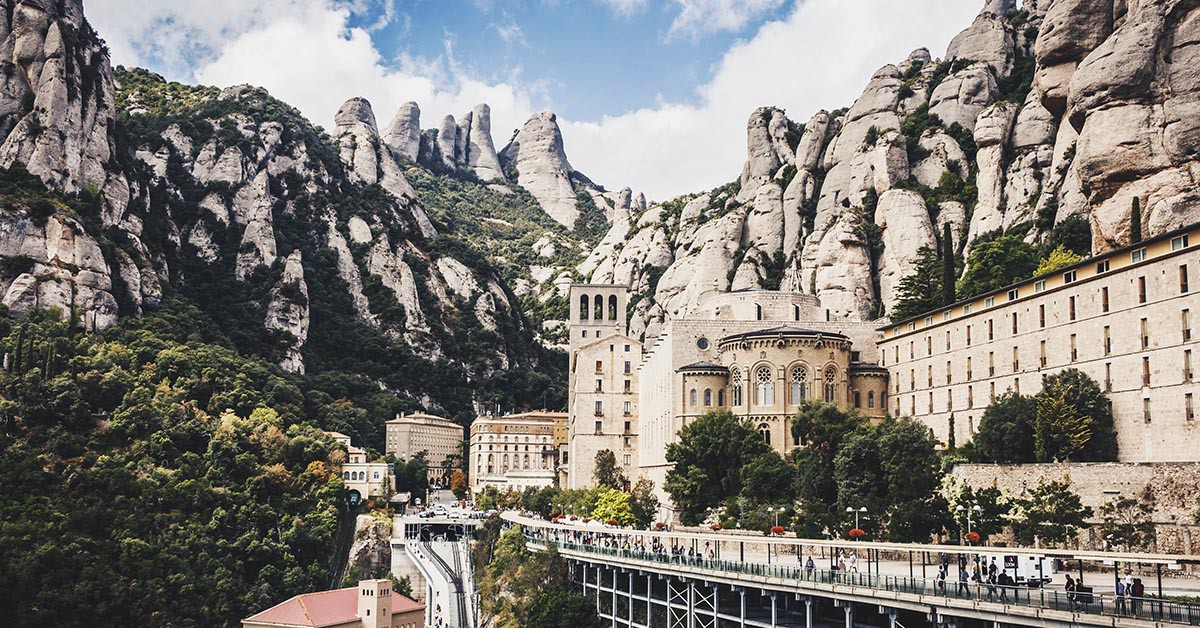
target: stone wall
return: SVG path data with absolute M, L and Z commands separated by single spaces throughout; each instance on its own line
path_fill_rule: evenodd
M 1095 512 L 1094 522 L 1100 522 L 1100 507 L 1116 497 L 1115 490 L 1123 496 L 1138 497 L 1148 486 L 1155 499 L 1156 508 L 1153 518 L 1157 526 L 1156 552 L 1200 554 L 1200 526 L 1193 515 L 1200 489 L 1200 463 L 1058 463 L 1014 465 L 961 464 L 954 467 L 951 473 L 963 479 L 974 488 L 994 486 L 1016 495 L 1037 485 L 1039 479 L 1052 480 L 1069 479 L 1072 489 L 1079 494 L 1084 505 L 1090 506 Z M 1099 530 L 1091 529 L 1080 534 L 1080 541 L 1086 547 L 1099 549 L 1102 545 Z

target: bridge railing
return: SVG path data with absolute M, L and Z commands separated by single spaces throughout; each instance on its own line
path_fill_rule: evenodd
M 1196 626 L 1200 626 L 1200 605 L 1149 598 L 1101 595 L 1090 591 L 1069 592 L 1024 586 L 1004 586 L 982 582 L 876 574 L 834 569 L 808 568 L 802 565 L 772 564 L 729 560 L 643 549 L 605 541 L 604 533 L 592 533 L 596 540 L 588 542 L 565 540 L 538 530 L 524 529 L 527 539 L 536 543 L 568 550 L 643 562 L 650 564 L 689 567 L 736 574 L 817 584 L 853 586 L 883 591 L 1014 605 L 1093 615 L 1131 618 Z

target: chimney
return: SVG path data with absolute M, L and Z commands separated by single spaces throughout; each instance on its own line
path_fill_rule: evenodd
M 361 580 L 358 585 L 358 606 L 357 615 L 360 619 L 362 628 L 391 628 L 391 599 L 392 581 L 388 579 L 376 579 L 374 580 Z

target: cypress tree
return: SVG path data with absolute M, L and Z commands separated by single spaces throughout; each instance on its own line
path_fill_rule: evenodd
M 11 367 L 11 372 L 15 375 L 20 375 L 22 372 L 22 357 L 24 338 L 24 329 L 23 327 L 19 329 L 17 334 L 15 350 L 14 349 Z
M 1140 199 L 1135 197 L 1132 202 L 1130 222 L 1130 244 L 1136 243 L 1142 241 Z
M 952 413 L 948 418 L 948 425 L 949 433 L 947 445 L 947 449 L 953 452 L 956 448 L 956 436 L 955 417 Z
M 949 305 L 955 302 L 956 298 L 955 289 L 955 251 L 953 242 L 951 224 L 948 222 L 943 225 L 942 248 L 942 305 Z

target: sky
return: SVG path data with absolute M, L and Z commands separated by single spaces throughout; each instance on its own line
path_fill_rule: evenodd
M 532 113 L 548 109 L 557 112 L 568 157 L 574 167 L 608 189 L 629 187 L 655 201 L 709 189 L 737 178 L 745 158 L 745 123 L 755 107 L 770 105 L 785 108 L 790 118 L 802 123 L 817 112 L 851 105 L 877 68 L 903 60 L 914 48 L 927 47 L 936 58 L 984 5 L 982 0 L 203 0 L 86 0 L 86 16 L 110 47 L 114 65 L 145 67 L 175 81 L 222 86 L 246 83 L 262 86 L 328 130 L 340 104 L 355 95 L 369 99 L 382 128 L 405 101 L 420 104 L 423 128 L 435 128 L 446 113 L 457 117 L 482 101 L 491 105 L 493 138 L 499 151 Z

